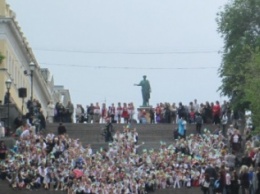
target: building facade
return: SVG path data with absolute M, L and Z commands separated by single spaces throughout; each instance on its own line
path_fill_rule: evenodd
M 42 107 L 42 111 L 46 117 L 46 108 L 49 101 L 55 102 L 54 95 L 56 96 L 57 91 L 55 90 L 53 78 L 50 74 L 49 70 L 45 68 L 41 68 L 36 59 L 31 48 L 24 35 L 21 29 L 16 20 L 15 13 L 11 10 L 9 6 L 5 0 L 0 0 L 0 52 L 4 57 L 4 59 L 0 65 L 0 100 L 4 102 L 4 98 L 7 92 L 7 89 L 5 83 L 7 80 L 11 80 L 12 82 L 10 90 L 10 100 L 12 105 L 16 107 L 18 113 L 21 114 L 21 113 L 25 114 L 27 111 L 26 104 L 29 99 L 35 99 L 39 101 Z M 19 93 L 20 88 L 25 88 L 27 94 L 23 99 Z M 29 65 L 33 63 L 35 68 L 32 72 Z M 69 91 L 67 95 L 70 96 Z

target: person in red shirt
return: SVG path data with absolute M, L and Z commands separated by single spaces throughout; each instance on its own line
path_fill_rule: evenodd
M 122 112 L 122 116 L 124 120 L 124 123 L 128 123 L 129 117 L 127 104 L 125 102 L 123 105 Z
M 212 108 L 213 116 L 213 123 L 216 124 L 220 124 L 221 109 L 219 102 L 220 101 L 216 101 L 215 106 L 214 104 Z
M 249 153 L 249 157 L 253 160 L 255 156 L 256 153 L 255 148 L 250 148 Z
M 194 123 L 195 121 L 195 113 L 193 108 L 192 108 L 189 113 L 189 123 Z

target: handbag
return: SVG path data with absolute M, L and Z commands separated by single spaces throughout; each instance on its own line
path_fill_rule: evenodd
M 210 184 L 210 182 L 204 181 L 202 185 L 204 188 L 209 188 Z

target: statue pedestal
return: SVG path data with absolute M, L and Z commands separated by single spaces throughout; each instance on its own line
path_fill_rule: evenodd
M 138 114 L 138 118 L 140 122 L 141 119 L 141 124 L 149 124 L 150 122 L 150 109 L 153 107 L 147 107 L 139 106 L 141 107 L 137 108 Z

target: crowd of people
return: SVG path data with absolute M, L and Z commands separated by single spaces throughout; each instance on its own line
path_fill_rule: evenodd
M 27 113 L 24 115 L 20 115 L 14 120 L 13 127 L 16 132 L 18 128 L 24 127 L 22 126 L 25 125 L 34 126 L 36 133 L 43 131 L 46 127 L 46 123 L 63 123 L 61 122 L 67 123 L 71 123 L 73 122 L 72 115 L 73 117 L 74 108 L 73 104 L 69 101 L 65 108 L 61 102 L 57 102 L 55 106 L 52 102 L 48 103 L 46 111 L 46 116 L 43 112 L 41 103 L 36 99 L 31 100 L 28 100 L 27 105 Z M 5 135 L 7 136 L 12 135 L 8 131 Z M 16 135 L 18 134 L 13 134 Z
M 50 123 L 54 123 L 52 122 L 59 123 L 61 122 L 66 123 L 72 123 L 73 121 L 74 106 L 72 102 L 70 100 L 65 106 L 64 104 L 60 102 L 56 102 L 56 104 L 55 104 L 51 101 L 50 101 L 47 106 L 47 113 L 46 118 L 49 124 Z
M 29 100 L 27 103 L 27 113 L 24 115 L 20 115 L 14 119 L 13 125 L 13 129 L 5 134 L 7 136 L 12 135 L 11 133 L 19 128 L 25 123 L 26 123 L 30 126 L 34 126 L 35 128 L 36 133 L 37 133 L 45 129 L 46 129 L 46 119 L 44 114 L 42 110 L 42 106 L 38 100 L 36 99 L 31 100 L 33 101 Z
M 85 110 L 82 105 L 77 105 L 76 112 L 75 110 L 76 116 L 76 122 L 81 123 L 85 122 L 88 123 L 105 123 L 107 117 L 111 118 L 113 124 L 114 123 L 128 123 L 134 119 L 135 109 L 134 105 L 131 101 L 131 103 L 124 103 L 122 104 L 119 102 L 116 107 L 114 103 L 107 107 L 105 103 L 104 103 L 100 106 L 98 102 L 94 105 L 92 102 L 91 104 L 86 106 Z
M 124 124 L 133 123 L 177 123 L 180 117 L 186 120 L 187 123 L 202 124 L 202 123 L 209 124 L 227 124 L 232 122 L 237 126 L 238 120 L 243 116 L 239 112 L 232 109 L 228 101 L 224 100 L 221 105 L 218 100 L 214 103 L 212 102 L 198 103 L 196 99 L 187 105 L 182 104 L 181 101 L 178 105 L 175 103 L 157 103 L 155 107 L 150 106 L 143 109 L 142 108 L 136 109 L 132 102 L 126 103 L 112 103 L 109 107 L 103 102 L 100 106 L 98 102 L 89 104 L 85 108 L 78 103 L 74 109 L 74 105 L 69 101 L 66 106 L 59 102 L 55 103 L 49 102 L 47 106 L 47 113 L 45 118 L 47 122 L 51 123 L 56 122 L 70 123 L 74 122 L 72 117 L 75 116 L 75 123 L 105 123 L 107 117 L 112 118 L 112 123 L 126 123 Z M 32 111 L 31 107 L 41 108 L 37 105 L 37 100 L 33 100 L 33 102 L 28 101 L 28 110 Z M 37 110 L 36 115 L 39 113 Z
M 104 103 L 100 108 L 98 103 L 87 106 L 86 113 L 81 105 L 77 105 L 75 112 L 77 122 L 98 123 L 106 123 L 104 130 L 105 141 L 109 143 L 109 148 L 94 152 L 89 144 L 84 146 L 77 140 L 70 138 L 66 133 L 66 128 L 61 121 L 70 122 L 74 111 L 73 103 L 69 102 L 66 108 L 59 103 L 54 106 L 51 102 L 48 106 L 46 122 L 60 122 L 57 134 L 42 135 L 42 130 L 46 128 L 45 119 L 41 111 L 41 106 L 36 99 L 31 102 L 28 102 L 28 113 L 24 117 L 18 117 L 14 122 L 16 130 L 14 136 L 16 140 L 15 146 L 9 151 L 3 142 L 0 142 L 0 178 L 8 180 L 13 188 L 26 188 L 31 190 L 43 188 L 50 190 L 64 190 L 69 194 L 92 194 L 96 193 L 107 194 L 142 194 L 159 189 L 188 187 L 201 187 L 203 194 L 209 194 L 209 192 L 230 194 L 237 193 L 239 188 L 246 194 L 260 194 L 260 154 L 259 139 L 251 136 L 252 122 L 249 116 L 246 122 L 244 133 L 237 129 L 238 125 L 239 114 L 231 110 L 229 103 L 225 101 L 222 105 L 217 101 L 211 104 L 207 103 L 198 105 L 197 101 L 191 102 L 187 106 L 180 103 L 177 108 L 175 104 L 159 103 L 155 108 L 149 107 L 149 123 L 176 123 L 178 127 L 174 134 L 174 141 L 170 145 L 162 142 L 159 150 L 149 149 L 151 150 L 142 149 L 137 130 L 131 128 L 135 112 L 134 103 L 118 103 L 117 107 L 113 104 L 107 108 Z M 196 134 L 186 135 L 186 124 L 196 124 Z M 112 123 L 122 123 L 127 124 L 122 131 L 114 133 Z M 144 123 L 148 122 L 146 112 L 142 111 L 137 113 L 139 122 Z M 215 124 L 215 130 L 211 132 L 207 130 L 202 130 L 202 123 Z
M 187 105 L 182 104 L 181 102 L 177 105 L 174 103 L 159 103 L 154 107 L 150 106 L 145 109 L 140 108 L 139 110 L 136 110 L 134 105 L 132 102 L 128 103 L 118 103 L 117 106 L 113 103 L 109 106 L 104 103 L 100 106 L 98 102 L 94 105 L 94 103 L 87 105 L 85 109 L 82 105 L 78 104 L 75 110 L 76 123 L 105 123 L 105 119 L 108 117 L 111 117 L 114 123 L 129 123 L 133 122 L 146 123 L 177 123 L 178 118 L 182 117 L 184 119 L 189 123 L 197 123 L 197 117 L 200 116 L 201 118 L 201 122 L 208 124 L 214 123 L 215 124 L 221 124 L 224 122 L 229 123 L 234 120 L 235 125 L 241 116 L 239 112 L 232 110 L 230 105 L 228 101 L 224 101 L 221 105 L 218 100 L 215 103 L 211 102 L 212 103 L 207 102 L 199 104 L 196 99 Z M 136 121 L 135 116 L 137 119 Z
M 149 106 L 144 109 L 140 108 L 137 109 L 132 102 L 126 103 L 113 103 L 108 107 L 104 102 L 100 105 L 98 103 L 90 103 L 84 110 L 83 105 L 77 104 L 75 109 L 73 104 L 69 101 L 66 105 L 60 102 L 53 103 L 52 101 L 49 102 L 46 109 L 46 115 L 43 114 L 42 110 L 42 106 L 37 99 L 27 101 L 27 114 L 19 116 L 15 121 L 14 126 L 15 129 L 22 119 L 27 119 L 36 126 L 37 130 L 41 130 L 46 128 L 46 122 L 51 123 L 74 123 L 73 118 L 75 115 L 75 123 L 105 123 L 107 117 L 112 118 L 112 123 L 122 123 L 126 124 L 131 123 L 178 123 L 178 119 L 181 118 L 187 122 L 187 123 L 196 124 L 199 132 L 201 129 L 201 124 L 221 124 L 224 128 L 228 124 L 232 123 L 237 127 L 239 119 L 243 116 L 238 111 L 232 110 L 228 101 L 224 101 L 221 105 L 219 101 L 213 102 L 198 103 L 196 99 L 187 105 L 182 104 L 181 102 L 177 105 L 174 103 L 158 103 L 155 107 Z
M 17 140 L 15 146 L 9 151 L 2 141 L 0 144 L 0 177 L 9 181 L 10 185 L 14 188 L 26 188 L 32 190 L 43 188 L 49 190 L 64 190 L 69 194 L 142 194 L 159 189 L 163 189 L 168 188 L 175 189 L 183 187 L 191 188 L 200 186 L 203 192 L 207 194 L 209 190 L 214 190 L 215 193 L 221 193 L 225 190 L 226 194 L 238 193 L 237 190 L 239 187 L 248 194 L 255 194 L 259 193 L 260 185 L 260 157 L 259 140 L 252 137 L 246 139 L 243 157 L 240 157 L 242 150 L 241 148 L 232 143 L 238 143 L 241 136 L 238 129 L 228 129 L 229 138 L 222 134 L 222 130 L 217 130 L 212 133 L 206 129 L 200 134 L 193 134 L 184 137 L 178 136 L 170 145 L 163 142 L 158 150 L 152 149 L 148 150 L 141 147 L 146 142 L 140 143 L 140 138 L 136 129 L 132 129 L 130 125 L 125 126 L 122 131 L 117 131 L 109 142 L 109 146 L 106 150 L 102 148 L 94 153 L 90 144 L 86 145 L 82 145 L 77 139 L 72 139 L 66 134 L 66 130 L 60 130 L 57 135 L 49 133 L 45 136 L 40 133 L 35 133 L 31 126 L 24 124 L 23 128 L 20 134 L 17 133 Z

